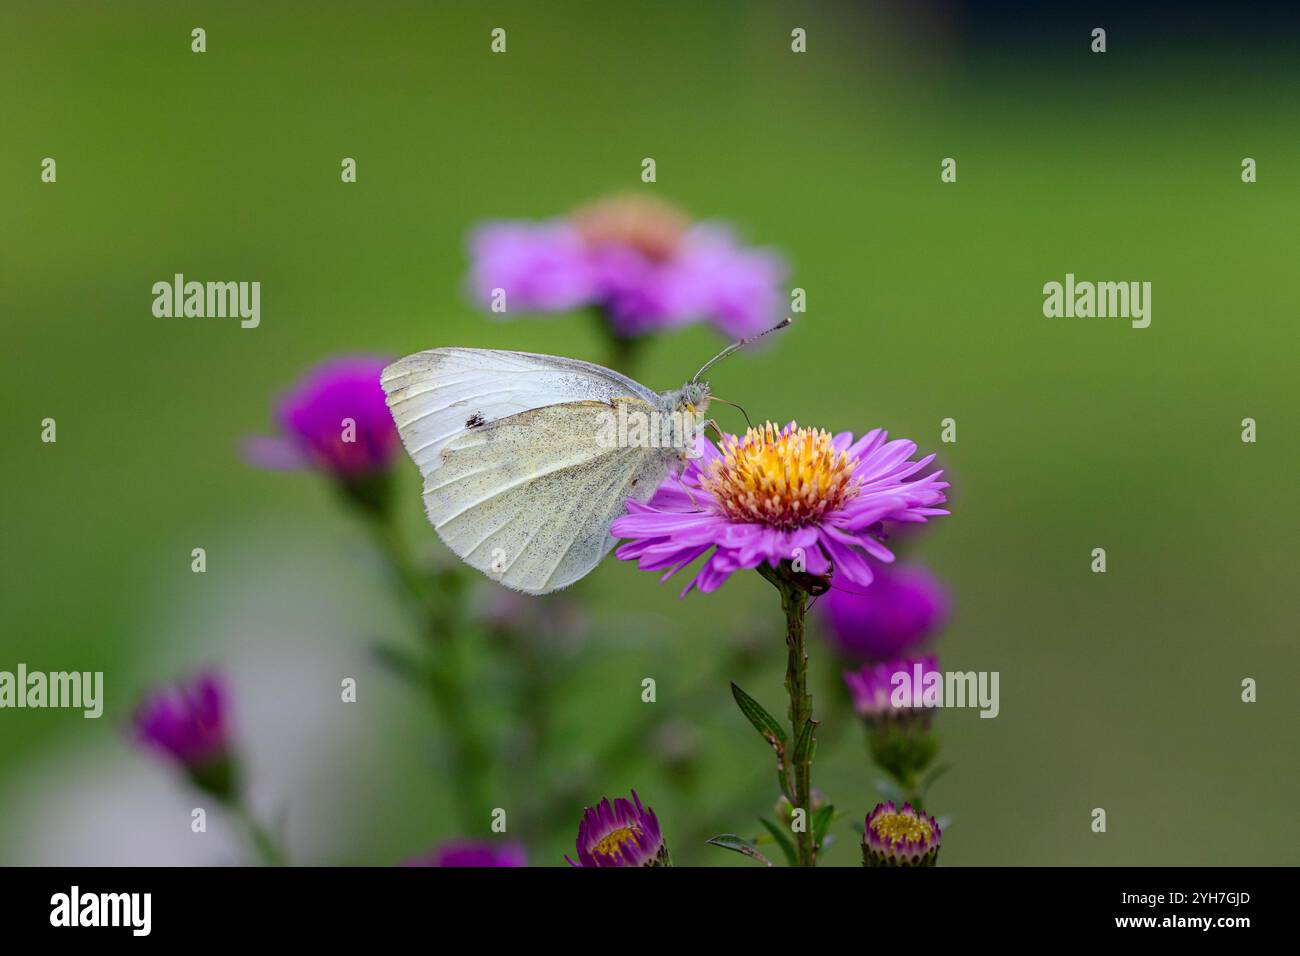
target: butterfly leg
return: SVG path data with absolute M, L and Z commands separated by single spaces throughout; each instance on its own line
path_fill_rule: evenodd
M 711 426 L 718 439 L 720 445 L 724 442 L 724 436 L 716 420 L 711 418 L 705 421 L 700 427 L 701 432 Z
M 682 472 L 680 468 L 673 471 L 673 476 L 681 487 L 686 493 L 688 497 L 697 511 L 703 511 L 693 495 L 689 486 L 683 481 L 681 476 Z

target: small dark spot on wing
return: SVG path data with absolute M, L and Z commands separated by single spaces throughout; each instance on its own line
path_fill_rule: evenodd
M 465 423 L 465 428 L 476 428 L 481 427 L 485 424 L 485 420 L 481 412 L 475 412 Z

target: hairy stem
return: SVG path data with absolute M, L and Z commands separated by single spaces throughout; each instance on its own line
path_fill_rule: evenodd
M 792 731 L 791 742 L 794 749 L 790 757 L 790 769 L 793 785 L 793 804 L 796 811 L 802 810 L 802 824 L 794 832 L 798 866 L 809 867 L 816 865 L 816 848 L 812 831 L 811 768 L 813 753 L 812 743 L 816 722 L 813 718 L 812 697 L 808 687 L 808 660 L 805 641 L 805 619 L 809 592 L 800 576 L 784 564 L 778 570 L 759 565 L 760 573 L 778 588 L 786 621 L 787 665 L 785 685 L 789 699 L 789 716 Z M 809 745 L 800 747 L 806 736 Z

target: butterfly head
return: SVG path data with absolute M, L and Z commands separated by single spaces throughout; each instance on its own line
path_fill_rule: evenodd
M 687 418 L 693 423 L 692 434 L 699 434 L 707 423 L 705 416 L 712 398 L 709 384 L 702 380 L 703 375 L 721 360 L 766 335 L 787 327 L 792 323 L 789 317 L 766 331 L 739 341 L 727 347 L 710 360 L 680 389 L 662 396 L 666 400 L 669 410 Z M 724 399 L 717 399 L 729 405 Z
M 709 386 L 707 382 L 693 381 L 684 385 L 677 394 L 675 404 L 677 409 L 693 416 L 702 417 L 706 412 L 711 399 Z

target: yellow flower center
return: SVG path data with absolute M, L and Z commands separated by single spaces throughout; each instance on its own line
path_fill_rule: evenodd
M 879 836 L 885 839 L 892 847 L 907 840 L 923 844 L 931 838 L 932 831 L 928 821 L 918 816 L 907 815 L 900 813 L 891 813 L 880 816 L 870 824 L 872 830 Z
M 613 830 L 596 844 L 592 849 L 593 854 L 609 858 L 620 855 L 624 846 L 629 844 L 634 845 L 641 831 L 634 823 L 630 825 Z
M 852 478 L 855 463 L 846 452 L 834 450 L 830 432 L 791 425 L 783 430 L 769 421 L 760 429 L 750 428 L 741 440 L 730 435 L 723 440 L 722 459 L 712 461 L 701 475 L 700 486 L 714 496 L 724 514 L 737 521 L 758 522 L 782 529 L 792 529 L 816 522 L 823 514 L 840 508 L 858 493 L 860 483 Z

